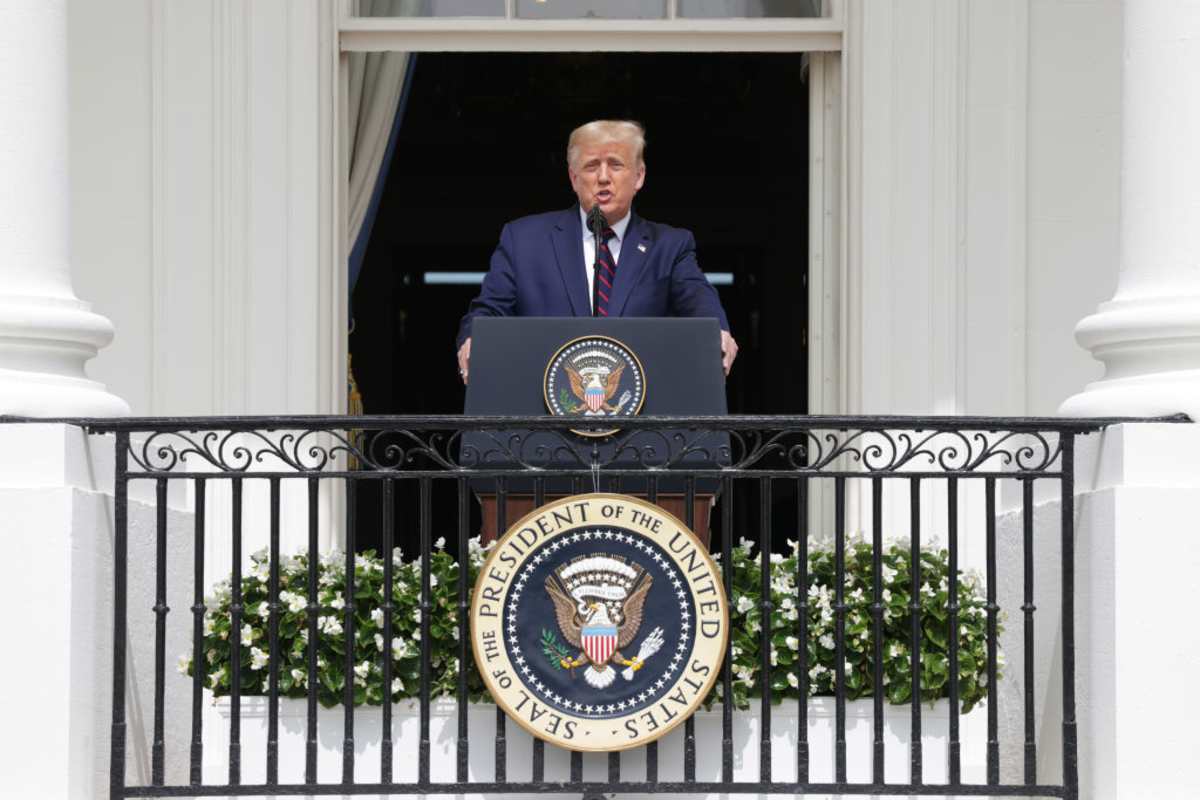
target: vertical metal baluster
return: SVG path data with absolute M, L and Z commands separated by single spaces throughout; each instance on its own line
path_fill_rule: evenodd
M 496 710 L 496 731 L 494 757 L 495 761 L 495 779 L 498 784 L 507 782 L 506 760 L 507 750 L 506 728 L 507 716 L 498 704 Z M 496 524 L 497 538 L 502 537 L 507 528 L 507 484 L 505 478 L 496 478 Z
M 658 742 L 648 743 L 645 748 L 646 762 L 646 781 L 652 784 L 658 781 Z M 647 500 L 652 504 L 657 504 L 658 498 L 658 477 L 651 475 L 647 480 Z
M 280 558 L 280 479 L 272 476 L 269 480 L 269 566 L 267 607 L 268 613 L 269 677 L 267 760 L 266 784 L 278 785 L 279 667 L 282 660 L 279 648 L 279 618 L 281 607 L 279 602 L 280 582 L 279 562 Z
M 621 756 L 620 751 L 613 751 L 608 754 L 608 782 L 611 784 L 619 783 L 620 779 L 621 766 Z M 620 494 L 622 490 L 622 485 L 621 476 L 617 475 L 612 477 L 610 481 L 610 491 L 615 494 Z M 535 756 L 536 754 L 536 745 L 541 740 L 535 740 Z M 534 504 L 540 507 L 540 502 Z
M 125 714 L 127 630 L 127 603 L 128 465 L 129 435 L 127 431 L 117 431 L 115 439 L 114 521 L 113 670 L 111 724 L 110 797 L 125 797 L 126 757 L 126 727 Z
M 467 672 L 471 657 L 469 650 L 470 633 L 469 624 L 469 545 L 468 536 L 469 514 L 469 487 L 465 478 L 458 478 L 457 483 L 458 525 L 458 543 L 460 566 L 458 592 L 459 658 L 460 668 L 457 680 L 457 781 L 464 782 L 468 781 L 469 753 L 468 702 Z
M 582 753 L 577 751 L 572 751 L 570 757 L 570 781 L 577 784 L 582 782 L 582 772 L 583 766 L 582 757 Z M 584 486 L 582 476 L 577 475 L 573 479 L 573 494 L 582 494 Z M 504 715 L 500 714 L 498 718 L 498 725 L 501 725 L 500 719 Z
M 797 726 L 797 783 L 807 784 L 809 780 L 809 747 L 807 726 L 808 672 L 808 584 L 809 580 L 808 563 L 808 482 L 806 478 L 797 479 L 797 529 L 798 533 L 797 552 L 797 599 L 798 619 L 797 684 L 799 692 Z
M 882 560 L 883 550 L 882 527 L 882 479 L 876 476 L 872 481 L 872 584 L 873 588 L 872 607 L 873 671 L 873 717 L 874 729 L 872 769 L 873 782 L 878 785 L 884 784 L 885 747 L 884 742 L 884 708 L 883 670 L 884 648 L 883 637 Z
M 342 784 L 352 784 L 354 780 L 355 753 L 354 748 L 355 669 L 356 665 L 355 599 L 356 589 L 355 561 L 356 539 L 356 511 L 357 481 L 348 477 L 345 482 L 346 512 L 346 528 L 344 562 L 345 580 L 343 617 L 344 641 L 343 671 L 344 679 L 342 695 L 343 713 Z
M 541 783 L 544 779 L 545 745 L 544 741 L 535 737 L 533 742 L 532 765 L 532 782 Z M 535 478 L 534 483 L 534 508 L 540 508 L 545 502 L 545 478 Z
M 305 783 L 311 785 L 317 783 L 317 748 L 318 744 L 317 699 L 319 690 L 318 667 L 318 617 L 320 609 L 318 603 L 318 541 L 319 481 L 318 477 L 309 477 L 308 482 L 308 547 L 307 551 L 308 575 L 306 605 L 308 638 L 307 647 L 307 688 Z
M 988 698 L 987 745 L 987 784 L 999 785 L 998 705 L 997 649 L 998 643 L 997 565 L 995 515 L 995 499 L 996 483 L 994 478 L 987 478 L 985 483 L 986 573 L 987 653 Z
M 1033 514 L 1033 479 L 1026 477 L 1023 481 L 1023 544 L 1024 552 L 1023 599 L 1022 610 L 1024 617 L 1024 718 L 1025 741 L 1024 746 L 1024 779 L 1027 786 L 1036 784 L 1035 700 L 1034 671 L 1034 613 L 1036 609 L 1033 592 L 1034 581 Z
M 431 479 L 423 476 L 419 481 L 419 524 L 421 571 L 421 624 L 420 729 L 419 754 L 419 785 L 428 787 L 430 780 L 430 763 L 431 755 L 430 732 L 431 652 L 430 630 L 432 611 L 431 563 Z
M 847 781 L 846 754 L 846 687 L 845 664 L 845 631 L 846 609 L 844 601 L 845 566 L 845 477 L 836 477 L 835 482 L 835 584 L 834 588 L 835 640 L 835 782 L 841 784 Z
M 204 646 L 204 618 L 206 609 L 204 600 L 205 574 L 204 552 L 205 546 L 205 500 L 206 480 L 199 476 L 195 481 L 194 547 L 193 607 L 193 631 L 192 722 L 190 760 L 190 785 L 199 786 L 202 780 L 203 738 L 202 703 L 206 661 Z
M 167 559 L 166 555 L 167 497 L 167 478 L 157 478 L 156 482 L 156 591 L 154 609 L 155 619 L 154 728 L 152 750 L 152 786 L 164 785 L 165 695 L 165 647 L 166 619 L 169 608 L 166 602 L 166 579 Z
M 761 621 L 760 640 L 761 715 L 759 752 L 760 762 L 760 782 L 767 783 L 771 782 L 772 768 L 771 737 L 771 702 L 772 686 L 771 652 L 773 647 L 772 636 L 771 553 L 771 478 L 761 478 L 759 482 L 760 516 L 759 554 L 760 558 L 760 617 Z
M 393 779 L 394 743 L 392 738 L 393 716 L 393 653 L 392 648 L 394 604 L 394 565 L 393 561 L 395 544 L 394 497 L 394 479 L 386 478 L 381 483 L 381 544 L 383 563 L 383 647 L 382 660 L 383 682 L 381 749 L 380 756 L 381 783 L 390 784 Z
M 961 783 L 960 707 L 959 700 L 959 609 L 958 576 L 958 480 L 952 477 L 947 479 L 948 503 L 948 541 L 949 563 L 947 609 L 948 613 L 949 699 L 949 783 L 954 786 Z
M 734 703 L 732 680 L 732 662 L 733 634 L 730 630 L 727 640 L 727 646 L 722 668 L 722 780 L 726 782 L 733 782 L 733 749 L 732 726 Z M 733 479 L 725 476 L 722 480 L 722 544 L 721 559 L 723 583 L 727 601 L 730 607 L 736 607 L 733 586 L 732 548 L 733 532 Z
M 1062 625 L 1063 647 L 1062 671 L 1063 691 L 1063 759 L 1064 793 L 1065 800 L 1077 800 L 1079 792 L 1075 688 L 1074 566 L 1074 434 L 1064 431 L 1060 436 L 1062 456 L 1061 500 L 1062 550 Z
M 923 636 L 921 590 L 921 531 L 920 527 L 921 509 L 921 498 L 920 479 L 914 477 L 910 482 L 910 600 L 909 604 L 910 618 L 911 672 L 910 783 L 916 787 L 923 784 L 923 760 L 921 706 L 922 675 L 921 670 L 921 644 Z
M 696 752 L 695 721 L 694 714 L 688 717 L 684 724 L 684 782 L 694 782 L 696 773 Z M 695 527 L 694 511 L 696 490 L 696 478 L 690 474 L 685 480 L 685 522 L 689 530 L 694 531 Z
M 241 676 L 241 630 L 243 610 L 241 585 L 242 581 L 241 557 L 242 545 L 242 478 L 236 476 L 232 481 L 232 524 L 231 629 L 230 633 L 231 671 L 229 765 L 229 783 L 234 786 L 240 785 L 241 728 L 240 724 Z

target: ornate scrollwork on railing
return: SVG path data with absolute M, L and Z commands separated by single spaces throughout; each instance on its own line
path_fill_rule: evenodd
M 152 432 L 142 441 L 131 439 L 129 453 L 134 470 L 149 474 L 188 470 L 227 472 L 281 471 L 317 473 L 347 468 L 381 472 L 422 470 L 464 473 L 604 469 L 759 471 L 814 473 L 837 471 L 880 473 L 919 471 L 969 473 L 981 471 L 1046 472 L 1057 466 L 1061 453 L 1060 434 L 1051 430 L 996 430 L 832 428 L 729 425 L 683 426 L 665 421 L 661 425 L 626 428 L 604 439 L 583 437 L 561 428 L 516 429 L 367 427 L 272 430 L 255 429 Z

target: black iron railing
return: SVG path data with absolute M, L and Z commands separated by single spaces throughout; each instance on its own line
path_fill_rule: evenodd
M 607 440 L 578 437 L 558 418 L 296 416 L 79 420 L 91 433 L 115 436 L 115 535 L 111 797 L 382 794 L 541 793 L 691 793 L 1078 796 L 1075 695 L 1073 475 L 1076 439 L 1117 420 L 998 418 L 824 417 L 635 418 Z M 735 780 L 731 659 L 722 668 L 721 752 L 698 752 L 694 720 L 685 724 L 682 780 L 659 780 L 659 746 L 646 745 L 644 773 L 622 769 L 622 754 L 609 754 L 607 780 L 584 780 L 582 754 L 571 753 L 569 779 L 546 780 L 546 746 L 535 740 L 528 779 L 510 779 L 505 717 L 497 710 L 495 739 L 480 741 L 469 728 L 467 669 L 459 669 L 455 780 L 431 779 L 430 724 L 431 559 L 434 518 L 454 520 L 458 556 L 465 564 L 476 490 L 495 494 L 496 528 L 507 528 L 510 486 L 526 485 L 539 506 L 554 491 L 634 490 L 654 500 L 666 484 L 681 490 L 690 527 L 698 487 L 718 489 L 713 514 L 713 547 L 729 566 L 737 533 L 751 532 L 762 552 L 781 549 L 785 537 L 797 541 L 796 606 L 808 610 L 808 548 L 831 528 L 835 565 L 835 736 L 832 781 L 810 782 L 808 613 L 797 615 L 799 705 L 791 767 L 772 762 L 772 681 L 761 680 L 758 775 L 752 780 Z M 361 495 L 369 488 L 379 514 L 371 520 L 384 562 L 383 642 L 393 641 L 392 548 L 400 539 L 420 556 L 420 722 L 416 741 L 393 741 L 392 702 L 384 701 L 378 781 L 355 783 L 354 647 L 346 646 L 342 771 L 338 782 L 317 782 L 317 692 L 307 692 L 304 781 L 280 783 L 279 652 L 281 521 L 294 481 L 301 485 L 309 554 L 319 551 L 323 485 L 343 488 L 346 511 L 335 516 L 345 538 L 346 596 L 354 597 L 355 548 L 365 536 Z M 205 782 L 204 669 L 180 679 L 167 671 L 168 597 L 169 555 L 182 545 L 168 521 L 168 492 L 178 483 L 189 485 L 194 513 L 190 543 L 192 664 L 202 665 L 206 586 L 230 574 L 230 649 L 240 654 L 245 537 L 243 511 L 247 489 L 265 485 L 269 515 L 267 736 L 265 752 L 249 752 L 241 745 L 242 659 L 230 659 L 228 757 L 220 780 Z M 886 780 L 881 575 L 885 520 L 899 528 L 886 504 L 892 497 L 906 497 L 912 585 L 910 773 L 904 781 Z M 986 774 L 980 782 L 963 782 L 960 726 L 958 570 L 963 541 L 961 498 L 967 485 L 982 486 L 981 518 L 966 526 L 982 535 L 986 551 L 987 713 Z M 1050 484 L 1060 502 L 1060 565 L 1037 564 L 1038 570 L 1061 569 L 1061 618 L 1046 623 L 1061 628 L 1061 780 L 1039 777 L 1035 673 L 1051 656 L 1034 650 L 1034 491 L 1040 483 Z M 923 779 L 920 575 L 921 542 L 928 537 L 930 486 L 935 487 L 949 561 L 945 630 L 949 663 L 947 781 L 932 784 Z M 848 514 L 867 508 L 861 525 L 873 551 L 871 613 L 873 707 L 870 781 L 848 782 L 845 561 Z M 130 651 L 130 575 L 153 585 L 153 614 L 153 709 L 148 782 L 129 781 L 126 708 Z M 998 678 L 999 580 L 1021 585 L 1022 603 L 1009 622 L 1023 629 L 1023 652 L 1011 661 L 1023 683 L 1024 757 L 1019 779 L 1002 781 Z M 1005 483 L 1020 486 L 1022 573 L 998 573 L 997 492 Z M 319 615 L 341 615 L 347 642 L 353 642 L 353 602 L 341 610 L 320 607 L 316 556 L 308 559 L 306 683 L 318 685 Z M 130 489 L 145 482 L 154 487 L 153 563 L 130 560 L 131 537 L 151 535 L 130 525 Z M 459 570 L 456 608 L 460 666 L 470 663 L 466 568 Z M 191 681 L 191 712 L 170 718 L 165 697 L 170 680 Z M 493 779 L 471 781 L 469 753 L 479 747 L 493 751 Z M 169 763 L 168 733 L 191 727 L 186 766 Z M 416 756 L 416 780 L 393 781 L 396 753 Z M 761 558 L 762 619 L 771 616 L 770 558 Z M 205 564 L 205 552 L 214 535 L 229 545 L 227 564 Z M 265 782 L 242 783 L 246 759 L 265 759 Z M 771 625 L 762 625 L 761 676 L 771 675 Z M 719 780 L 697 779 L 697 760 L 721 766 Z M 216 485 L 229 496 L 218 520 L 209 501 Z M 384 686 L 391 687 L 392 658 L 381 653 Z M 724 574 L 732 605 L 738 603 L 729 569 Z

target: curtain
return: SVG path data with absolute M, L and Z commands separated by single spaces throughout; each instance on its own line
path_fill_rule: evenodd
M 387 52 L 383 53 L 351 53 L 349 63 L 349 139 L 348 240 L 351 244 L 350 287 L 355 285 L 382 185 L 385 179 L 396 132 L 403 113 L 403 100 L 411 71 L 412 57 L 409 53 Z M 360 0 L 360 16 L 411 16 L 420 12 L 420 0 Z

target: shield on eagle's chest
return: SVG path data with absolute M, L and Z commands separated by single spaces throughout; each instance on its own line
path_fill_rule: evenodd
M 594 665 L 601 665 L 606 664 L 616 649 L 618 638 L 616 625 L 590 625 L 583 628 L 581 632 L 581 643 L 586 654 Z
M 590 386 L 585 389 L 585 402 L 590 411 L 597 412 L 601 409 L 605 399 L 605 390 L 599 386 Z

